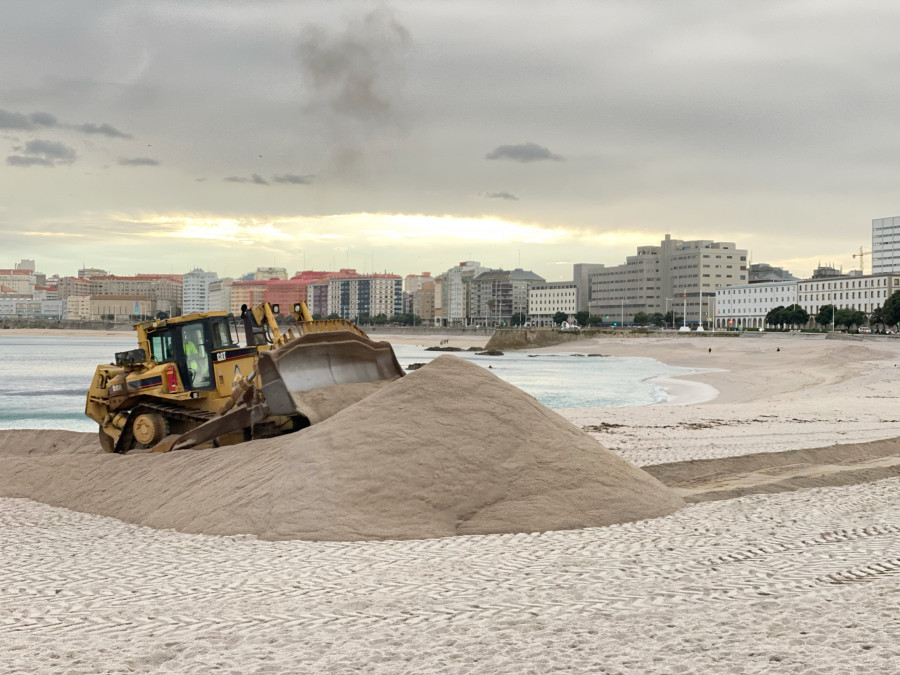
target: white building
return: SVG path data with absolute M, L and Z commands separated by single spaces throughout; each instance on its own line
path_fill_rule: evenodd
M 561 281 L 559 282 L 547 282 L 534 284 L 529 289 L 528 313 L 530 322 L 537 326 L 554 326 L 554 315 L 558 312 L 564 312 L 570 320 L 578 310 L 579 300 L 578 283 L 574 281 Z
M 851 276 L 811 279 L 798 282 L 798 302 L 810 315 L 815 315 L 823 305 L 833 305 L 838 309 L 855 309 L 869 314 L 875 309 L 882 306 L 885 300 L 896 291 L 900 290 L 900 272 L 896 274 L 857 275 Z
M 780 306 L 787 307 L 794 304 L 800 304 L 798 298 L 798 280 L 790 281 L 741 284 L 718 289 L 715 295 L 715 328 L 764 328 L 766 315 L 773 309 Z
M 468 326 L 471 322 L 471 309 L 470 284 L 475 277 L 488 270 L 477 261 L 464 261 L 451 268 L 438 277 L 439 281 L 436 285 L 435 310 L 435 324 L 446 326 Z
M 209 288 L 211 283 L 217 280 L 217 274 L 213 272 L 206 272 L 198 268 L 182 276 L 182 314 L 187 314 L 210 311 L 209 294 Z
M 900 217 L 872 219 L 872 274 L 895 272 L 900 272 Z
M 706 315 L 706 300 L 720 288 L 747 282 L 747 251 L 736 247 L 735 243 L 706 240 L 685 241 L 672 239 L 669 234 L 658 246 L 642 246 L 637 249 L 637 255 L 626 257 L 626 264 L 598 269 L 589 273 L 590 285 L 589 311 L 593 315 L 609 317 L 609 321 L 631 322 L 638 311 L 650 314 L 672 310 L 679 316 L 686 311 L 688 324 Z
M 212 281 L 209 285 L 209 307 L 208 311 L 231 311 L 231 288 L 233 283 L 233 279 L 227 277 L 223 279 Z
M 823 277 L 797 281 L 788 281 L 738 285 L 719 289 L 716 294 L 716 319 L 715 324 L 717 328 L 764 328 L 766 314 L 776 307 L 798 304 L 813 318 L 824 305 L 833 305 L 837 309 L 853 309 L 869 314 L 882 305 L 893 292 L 900 290 L 900 273 L 877 275 L 853 275 L 837 277 Z

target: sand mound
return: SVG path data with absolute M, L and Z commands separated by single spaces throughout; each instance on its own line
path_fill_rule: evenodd
M 539 531 L 604 525 L 671 514 L 685 503 L 656 479 L 603 448 L 594 439 L 524 393 L 480 367 L 451 356 L 443 356 L 319 424 L 296 434 L 214 450 L 184 451 L 163 455 L 45 455 L 34 457 L 5 452 L 0 455 L 0 496 L 23 497 L 155 527 L 214 534 L 252 533 L 262 538 L 332 540 L 427 538 L 460 534 Z M 13 443 L 0 441 L 0 449 Z

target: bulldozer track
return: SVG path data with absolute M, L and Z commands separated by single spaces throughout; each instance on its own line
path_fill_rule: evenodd
M 168 420 L 176 420 L 190 422 L 194 422 L 198 425 L 215 417 L 215 413 L 207 411 L 186 409 L 181 407 L 156 401 L 143 401 L 132 409 L 121 435 L 116 445 L 116 452 L 123 455 L 133 448 L 133 422 L 138 415 L 150 412 L 158 413 Z

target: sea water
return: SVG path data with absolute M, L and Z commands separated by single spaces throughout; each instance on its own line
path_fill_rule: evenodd
M 94 432 L 98 425 L 84 415 L 85 397 L 97 364 L 113 362 L 115 353 L 135 348 L 134 334 L 126 334 L 121 337 L 17 336 L 0 336 L 0 429 L 23 428 L 47 428 Z M 523 352 L 517 351 L 498 356 L 479 356 L 472 352 L 454 352 L 455 355 L 477 364 L 530 394 L 547 407 L 555 409 L 566 408 L 648 405 L 665 401 L 665 393 L 650 381 L 655 377 L 689 373 L 689 369 L 670 367 L 652 359 Z M 442 352 L 426 351 L 423 346 L 395 345 L 394 350 L 404 371 L 412 363 L 425 363 L 439 356 Z

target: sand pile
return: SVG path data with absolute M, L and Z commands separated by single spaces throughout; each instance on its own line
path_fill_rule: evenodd
M 605 525 L 665 515 L 685 505 L 664 484 L 600 446 L 595 440 L 523 392 L 476 365 L 451 356 L 443 356 L 319 424 L 295 434 L 213 450 L 189 450 L 164 455 L 42 454 L 0 453 L 0 496 L 27 497 L 54 505 L 106 515 L 153 527 L 214 534 L 252 533 L 262 538 L 332 540 L 427 538 L 460 534 L 539 531 Z M 43 432 L 27 432 L 17 445 L 38 445 Z M 73 446 L 83 441 L 83 435 L 72 434 Z M 0 440 L 0 448 L 17 444 Z M 29 433 L 38 441 L 24 441 Z

